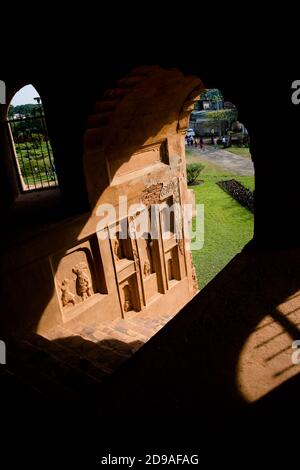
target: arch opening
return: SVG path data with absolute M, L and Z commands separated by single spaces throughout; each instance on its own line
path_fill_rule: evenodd
M 7 127 L 10 141 L 12 148 L 12 156 L 18 181 L 17 182 L 21 193 L 31 191 L 42 190 L 59 186 L 53 152 L 47 128 L 45 113 L 41 97 L 35 88 L 31 85 L 25 85 L 15 93 L 7 109 Z
M 253 237 L 254 225 L 253 208 L 254 190 L 254 167 L 250 150 L 250 139 L 248 130 L 244 124 L 239 121 L 239 109 L 223 95 L 222 91 L 216 88 L 207 88 L 202 91 L 191 112 L 185 139 L 187 171 L 187 181 L 190 189 L 194 194 L 196 204 L 204 204 L 204 242 L 200 249 L 192 250 L 193 259 L 199 281 L 199 288 L 203 287 L 212 280 Z
M 109 91 L 101 102 L 97 102 L 86 132 L 83 161 L 91 209 L 86 223 L 80 220 L 69 229 L 62 227 L 63 245 L 56 233 L 52 233 L 39 261 L 45 273 L 39 296 L 41 307 L 37 316 L 35 311 L 35 332 L 51 340 L 66 338 L 76 334 L 87 340 L 96 342 L 114 331 L 117 338 L 120 322 L 136 329 L 136 339 L 141 347 L 142 337 L 140 320 L 143 315 L 154 321 L 148 329 L 150 337 L 190 301 L 197 291 L 196 278 L 190 255 L 176 235 L 173 218 L 165 224 L 165 207 L 173 202 L 189 202 L 185 170 L 185 135 L 189 126 L 190 108 L 201 91 L 202 84 L 198 78 L 183 77 L 180 72 L 158 71 L 154 69 L 153 73 L 141 72 L 119 84 L 119 88 Z M 100 203 L 115 203 L 115 196 L 126 194 L 131 202 L 146 204 L 147 209 L 152 203 L 160 205 L 160 211 L 155 215 L 160 235 L 147 243 L 145 237 L 138 241 L 121 239 L 116 242 L 106 237 L 97 237 L 101 230 L 108 236 L 111 227 L 98 227 L 99 218 L 97 212 Z M 203 277 L 208 265 L 201 262 L 198 276 L 200 287 L 204 286 Z M 205 191 L 214 185 L 214 189 L 224 195 L 212 180 L 198 186 Z M 93 273 L 102 270 L 98 274 L 106 288 L 101 290 L 102 283 L 93 285 Z M 212 263 L 216 261 L 211 254 L 203 251 L 205 259 Z M 222 235 L 217 232 L 214 241 L 222 239 Z M 197 270 L 197 254 L 192 253 Z M 35 274 L 39 286 L 38 265 Z M 222 265 L 216 265 L 220 271 L 229 260 Z M 232 216 L 233 208 L 229 208 L 228 217 Z M 167 239 L 163 236 L 166 231 L 170 235 Z M 192 146 L 186 145 L 186 150 L 192 150 Z M 118 213 L 117 224 L 122 220 Z M 36 295 L 36 286 L 31 296 Z M 30 306 L 32 316 L 34 305 Z M 153 215 L 146 211 L 149 218 Z M 30 264 L 38 263 L 33 259 Z M 202 193 L 199 202 L 203 201 Z M 49 303 L 44 302 L 47 296 Z

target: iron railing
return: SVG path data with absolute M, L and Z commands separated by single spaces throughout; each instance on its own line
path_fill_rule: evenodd
M 21 191 L 38 190 L 58 186 L 57 176 L 51 144 L 49 140 L 44 112 L 41 103 L 40 106 L 32 111 L 30 115 L 26 115 L 10 117 L 7 121 L 11 131 L 15 152 L 17 170 L 20 178 Z

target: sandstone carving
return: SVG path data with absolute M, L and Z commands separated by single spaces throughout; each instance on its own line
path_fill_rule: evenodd
M 156 183 L 158 184 L 153 184 L 144 189 L 144 190 L 141 195 L 141 202 L 147 206 L 148 206 L 159 203 L 160 199 L 160 197 L 163 185 L 162 183 Z
M 72 268 L 73 273 L 75 273 L 77 277 L 76 280 L 76 289 L 77 293 L 81 298 L 83 302 L 85 300 L 92 295 L 92 288 L 91 283 L 88 272 L 87 273 L 88 268 L 87 264 L 85 262 L 81 262 L 76 265 Z
M 147 259 L 144 263 L 144 277 L 147 277 L 151 275 L 151 266 L 149 261 Z
M 133 257 L 135 262 L 138 266 L 140 265 L 140 261 L 139 256 L 137 249 L 135 245 L 133 245 L 132 249 Z
M 174 191 L 174 182 L 172 181 L 167 182 L 169 183 L 164 183 L 161 190 L 160 195 L 160 200 L 163 200 L 168 197 L 172 195 L 173 195 Z
M 127 312 L 132 310 L 133 308 L 131 297 L 131 290 L 129 286 L 130 285 L 126 285 L 123 289 L 124 295 L 124 312 Z
M 67 278 L 65 278 L 59 285 L 59 286 L 61 290 L 61 299 L 63 307 L 70 305 L 68 304 L 73 304 L 74 307 L 75 305 L 75 296 L 69 289 L 70 280 Z
M 125 300 L 124 303 L 124 311 L 127 312 L 132 310 L 132 306 L 130 300 Z
M 115 238 L 113 244 L 113 249 L 116 260 L 118 261 L 123 258 L 122 253 L 120 242 L 118 238 Z
M 177 239 L 178 246 L 181 254 L 184 255 L 184 242 L 183 238 L 178 238 L 180 239 Z M 181 234 L 178 235 L 181 237 Z

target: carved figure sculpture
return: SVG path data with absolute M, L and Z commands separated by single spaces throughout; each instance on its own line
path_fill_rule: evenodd
M 132 306 L 130 300 L 125 300 L 124 303 L 124 311 L 127 312 L 132 310 Z
M 149 260 L 145 260 L 144 265 L 144 277 L 147 277 L 151 275 L 151 266 Z
M 133 308 L 131 297 L 131 292 L 130 287 L 131 286 L 127 285 L 123 288 L 124 296 L 124 312 L 127 312 L 132 310 Z
M 114 241 L 114 253 L 117 261 L 123 258 L 122 253 L 120 242 L 118 238 L 117 237 Z
M 59 285 L 59 286 L 61 290 L 61 298 L 62 304 L 64 307 L 68 305 L 69 304 L 73 304 L 74 307 L 75 303 L 75 296 L 69 289 L 70 280 L 67 278 L 65 278 Z
M 85 262 L 81 262 L 76 265 L 72 268 L 73 273 L 75 273 L 77 277 L 76 280 L 76 289 L 77 293 L 81 298 L 83 302 L 85 300 L 92 295 L 92 287 L 88 272 L 87 271 L 88 267 L 86 263 Z

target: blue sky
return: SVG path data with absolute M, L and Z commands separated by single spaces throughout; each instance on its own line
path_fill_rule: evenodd
M 40 96 L 39 95 L 35 88 L 31 85 L 27 85 L 18 91 L 14 96 L 11 102 L 12 106 L 20 105 L 24 104 L 37 103 L 34 99 L 34 97 Z

